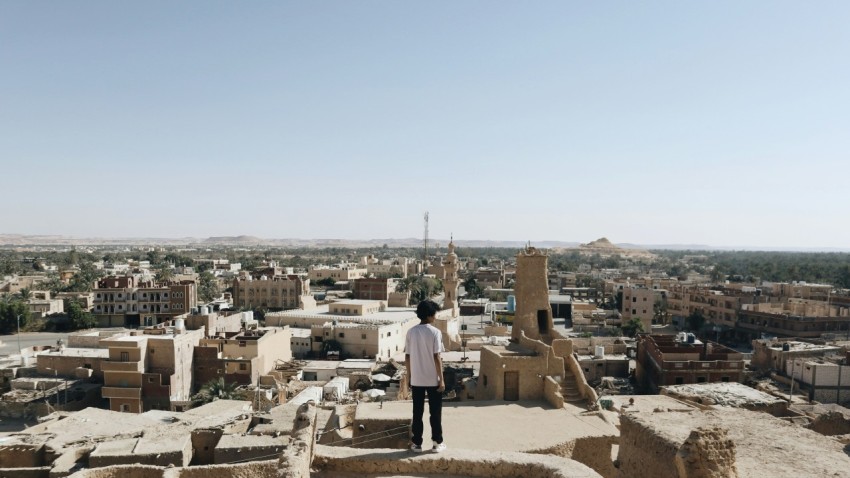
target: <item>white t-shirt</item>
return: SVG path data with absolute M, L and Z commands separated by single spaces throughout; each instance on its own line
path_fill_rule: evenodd
M 410 355 L 410 382 L 412 386 L 431 387 L 438 386 L 439 378 L 434 361 L 434 354 L 444 352 L 441 330 L 429 324 L 419 324 L 409 330 L 406 337 L 405 348 L 405 353 Z

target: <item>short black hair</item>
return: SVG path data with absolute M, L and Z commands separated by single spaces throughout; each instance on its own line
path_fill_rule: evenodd
M 416 312 L 417 317 L 421 320 L 425 320 L 430 317 L 435 315 L 440 309 L 440 307 L 436 302 L 427 299 L 420 302 L 417 307 Z

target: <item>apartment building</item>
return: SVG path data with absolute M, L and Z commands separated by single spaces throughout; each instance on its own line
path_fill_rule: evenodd
M 480 268 L 474 272 L 473 276 L 477 284 L 482 290 L 488 287 L 495 288 L 493 289 L 506 287 L 506 272 L 504 269 L 488 268 Z
M 233 283 L 233 302 L 235 307 L 252 308 L 263 308 L 283 310 L 287 309 L 310 308 L 315 306 L 315 301 L 310 294 L 310 279 L 302 279 L 299 275 L 289 274 L 288 275 L 262 276 L 258 279 L 249 275 L 236 278 Z
M 789 283 L 772 283 L 768 282 L 764 284 L 764 288 L 773 296 L 785 298 L 791 298 L 811 300 L 827 301 L 830 297 L 834 288 L 833 285 L 808 283 L 803 281 L 794 281 Z
M 399 280 L 388 278 L 361 278 L 353 281 L 353 291 L 354 299 L 369 300 L 389 301 L 391 295 L 395 290 Z
M 345 322 L 330 322 L 314 325 L 310 328 L 312 339 L 312 351 L 317 354 L 322 353 L 325 342 L 333 340 L 339 344 L 343 353 L 355 358 L 378 358 L 387 360 L 397 353 L 404 351 L 405 339 L 408 330 L 419 323 L 418 319 L 411 319 L 404 322 L 387 321 L 382 323 L 369 324 Z
M 655 306 L 656 302 L 663 303 L 667 300 L 667 291 L 659 289 L 652 289 L 644 287 L 627 286 L 622 289 L 623 296 L 622 299 L 622 308 L 621 312 L 623 321 L 628 321 L 634 318 L 639 318 L 645 332 L 650 332 L 653 318 L 655 314 Z
M 412 308 L 387 308 L 385 302 L 364 300 L 347 300 L 317 307 L 309 311 L 290 311 L 270 313 L 266 315 L 266 324 L 281 326 L 286 325 L 311 331 L 309 340 L 303 340 L 304 345 L 308 343 L 313 353 L 321 353 L 326 347 L 325 343 L 331 340 L 338 342 L 344 352 L 354 357 L 388 357 L 404 348 L 404 338 L 408 330 L 419 322 Z M 438 322 L 435 326 L 441 327 Z
M 128 327 L 153 326 L 190 311 L 197 303 L 196 284 L 191 281 L 174 282 L 164 285 L 158 285 L 151 282 L 138 282 L 134 276 L 110 276 L 99 280 L 95 283 L 92 313 L 98 319 L 100 327 Z
M 110 409 L 114 411 L 138 413 L 154 409 L 168 410 L 175 409 L 179 410 L 190 398 L 192 391 L 192 375 L 193 351 L 203 337 L 203 329 L 188 331 L 180 327 L 163 326 L 145 329 L 135 335 L 109 338 L 101 341 L 109 350 L 108 360 L 101 362 L 104 379 L 102 395 L 110 401 Z
M 334 267 L 322 266 L 311 267 L 308 271 L 308 279 L 314 282 L 326 279 L 332 279 L 336 282 L 348 282 L 365 277 L 368 273 L 366 268 L 356 265 L 342 264 Z
M 639 334 L 637 340 L 637 351 L 635 376 L 638 384 L 656 393 L 661 386 L 713 382 L 741 382 L 745 379 L 743 354 L 714 342 L 701 342 L 692 335 L 683 333 L 676 336 Z
M 359 266 L 365 268 L 367 276 L 375 278 L 402 278 L 407 277 L 410 260 L 407 258 L 383 259 L 378 259 L 371 255 L 361 258 Z
M 673 285 L 667 289 L 667 298 L 668 312 L 676 324 L 682 325 L 684 318 L 696 312 L 700 313 L 706 318 L 707 322 L 719 327 L 726 331 L 733 329 L 738 319 L 739 312 L 744 304 L 749 304 L 766 301 L 766 297 L 762 296 L 760 290 L 753 286 L 743 286 L 736 288 L 698 286 L 694 285 Z
M 286 362 L 292 359 L 291 341 L 292 335 L 288 327 L 281 328 L 266 328 L 244 331 L 234 334 L 229 333 L 222 337 L 202 339 L 194 351 L 194 383 L 197 389 L 213 379 L 222 378 L 228 383 L 257 384 L 260 376 L 268 374 L 278 361 Z
M 825 302 L 796 299 L 787 299 L 778 303 L 744 304 L 739 314 L 739 318 L 735 325 L 735 334 L 742 339 L 757 339 L 764 335 L 781 337 L 818 338 L 825 334 L 845 335 L 850 336 L 850 308 Z

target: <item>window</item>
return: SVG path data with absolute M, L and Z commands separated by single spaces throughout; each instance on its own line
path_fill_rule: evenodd
M 155 352 L 155 349 L 151 348 L 150 350 L 149 348 L 149 353 L 152 354 L 156 353 Z
M 367 334 L 361 334 L 361 339 L 365 340 L 367 338 L 366 335 Z
M 684 384 L 684 378 L 682 377 L 676 377 L 675 380 L 675 384 L 679 385 Z
M 697 377 L 696 380 L 697 383 L 705 383 L 706 381 L 706 377 Z
M 153 383 L 154 381 L 154 377 L 148 377 L 148 383 Z
M 120 407 L 120 411 L 123 412 L 128 412 L 130 411 L 129 404 L 121 404 Z
M 245 347 L 247 346 L 246 341 L 239 341 L 239 347 Z
M 730 377 L 726 376 L 722 376 L 724 377 L 721 377 L 721 382 L 728 382 L 730 381 Z
M 341 331 L 338 335 L 339 338 L 344 338 L 345 336 L 346 335 L 342 332 Z
M 485 387 L 486 387 L 488 383 L 487 377 L 485 374 L 483 377 L 483 383 Z
M 247 370 L 247 364 L 245 363 L 241 363 L 239 364 L 239 368 L 242 372 L 243 371 Z
M 127 352 L 120 352 L 120 361 L 124 362 L 128 362 L 129 360 L 129 353 Z

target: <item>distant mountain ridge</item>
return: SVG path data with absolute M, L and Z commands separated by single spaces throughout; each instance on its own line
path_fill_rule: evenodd
M 135 246 L 152 245 L 175 246 L 229 246 L 314 247 L 318 248 L 329 247 L 354 248 L 379 247 L 385 244 L 390 247 L 422 247 L 422 238 L 391 238 L 362 240 L 325 238 L 313 239 L 286 238 L 278 239 L 261 238 L 249 235 L 229 236 L 167 238 L 147 237 L 122 238 L 82 237 L 59 235 L 0 234 L 0 246 L 49 246 L 122 245 Z M 571 241 L 535 240 L 530 241 L 531 245 L 539 248 L 554 249 L 573 249 L 583 245 L 603 249 L 612 248 L 652 250 L 728 251 L 732 250 L 755 251 L 822 252 L 850 252 L 850 248 L 723 246 L 712 246 L 701 244 L 653 244 L 613 243 L 605 237 L 586 244 Z M 455 244 L 459 247 L 474 247 L 479 248 L 492 247 L 523 248 L 529 241 L 455 239 Z M 449 239 L 431 238 L 429 244 L 444 247 L 448 244 Z

